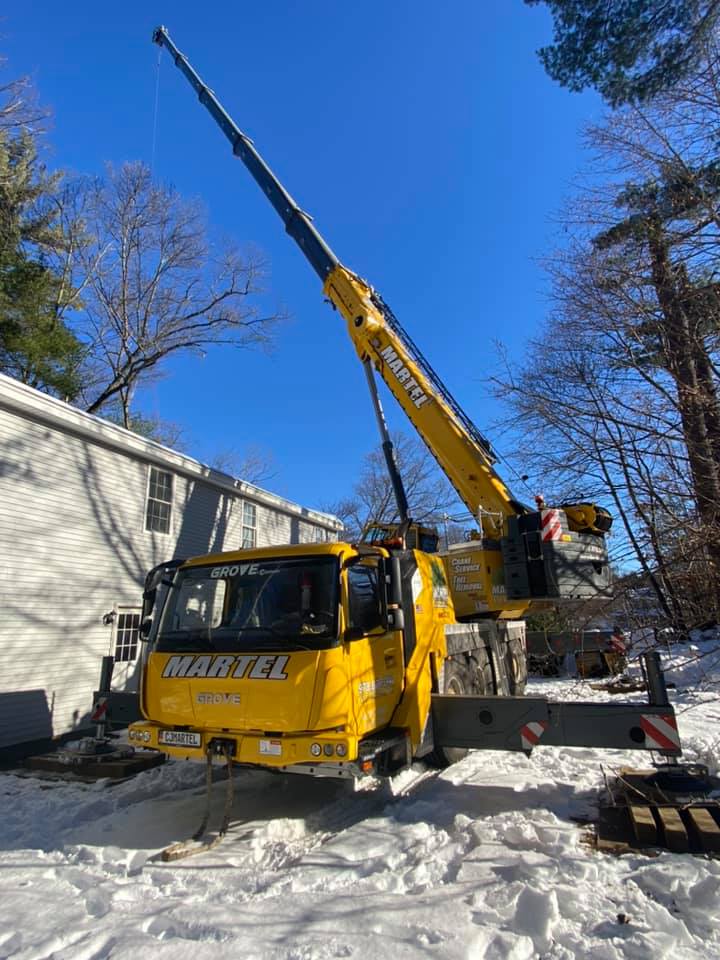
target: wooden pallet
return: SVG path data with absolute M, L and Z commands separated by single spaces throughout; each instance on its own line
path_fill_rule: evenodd
M 710 794 L 718 788 L 718 781 L 706 775 L 692 776 L 693 767 L 686 778 L 682 776 L 669 786 L 667 779 L 659 778 L 654 770 L 638 770 L 623 768 L 608 786 L 608 801 L 601 806 L 596 829 L 595 846 L 599 851 L 617 854 L 639 851 L 652 854 L 664 849 L 678 853 L 720 854 L 720 801 L 711 798 Z
M 678 853 L 691 853 L 720 854 L 720 805 L 711 802 L 704 805 L 698 805 L 684 808 L 670 805 L 637 805 L 606 807 L 601 808 L 595 843 L 596 848 L 602 852 L 618 854 L 641 851 L 645 853 L 656 853 L 662 848 Z

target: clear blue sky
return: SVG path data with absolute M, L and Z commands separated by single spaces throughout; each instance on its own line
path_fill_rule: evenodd
M 519 0 L 456 0 L 443 4 L 426 0 L 367 0 L 361 3 L 271 1 L 250 3 L 126 2 L 118 4 L 27 2 L 6 15 L 2 28 L 7 77 L 29 73 L 55 118 L 49 136 L 52 165 L 86 173 L 101 172 L 104 163 L 151 158 L 158 48 L 151 43 L 152 27 L 164 22 L 172 37 L 314 221 L 340 259 L 378 288 L 481 431 L 498 415 L 481 382 L 496 365 L 495 340 L 503 340 L 514 363 L 523 361 L 525 341 L 536 333 L 547 309 L 544 277 L 535 260 L 558 241 L 551 221 L 581 164 L 579 129 L 599 109 L 595 95 L 569 95 L 546 78 L 534 51 L 551 38 L 551 21 L 544 8 L 529 8 Z M 293 314 L 271 356 L 216 349 L 203 360 L 192 357 L 173 361 L 163 379 L 138 395 L 142 409 L 185 426 L 189 453 L 206 460 L 223 448 L 256 445 L 272 450 L 278 474 L 267 486 L 308 506 L 323 506 L 349 491 L 363 455 L 378 441 L 362 371 L 339 318 L 323 302 L 317 278 L 168 55 L 162 51 L 154 172 L 185 195 L 201 197 L 214 227 L 260 247 L 272 262 L 270 303 L 281 303 Z M 384 404 L 394 426 L 406 427 L 389 396 Z

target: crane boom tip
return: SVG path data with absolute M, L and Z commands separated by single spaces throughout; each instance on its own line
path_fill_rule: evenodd
M 160 25 L 153 30 L 152 39 L 153 42 L 159 45 L 162 45 L 163 39 L 167 34 L 167 30 L 164 25 Z

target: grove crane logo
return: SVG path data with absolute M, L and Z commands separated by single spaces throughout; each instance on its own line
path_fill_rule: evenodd
M 213 568 L 210 573 L 210 577 L 214 579 L 221 578 L 234 578 L 238 576 L 251 576 L 264 574 L 266 571 L 262 569 L 260 564 L 256 563 L 242 563 L 244 564 L 226 565 Z

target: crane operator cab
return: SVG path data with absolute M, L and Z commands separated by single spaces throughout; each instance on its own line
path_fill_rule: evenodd
M 417 549 L 427 553 L 437 553 L 439 548 L 439 535 L 436 528 L 422 525 L 411 521 L 405 528 L 399 523 L 388 523 L 373 521 L 366 526 L 361 537 L 361 542 L 378 546 L 395 547 L 403 545 L 407 549 Z

